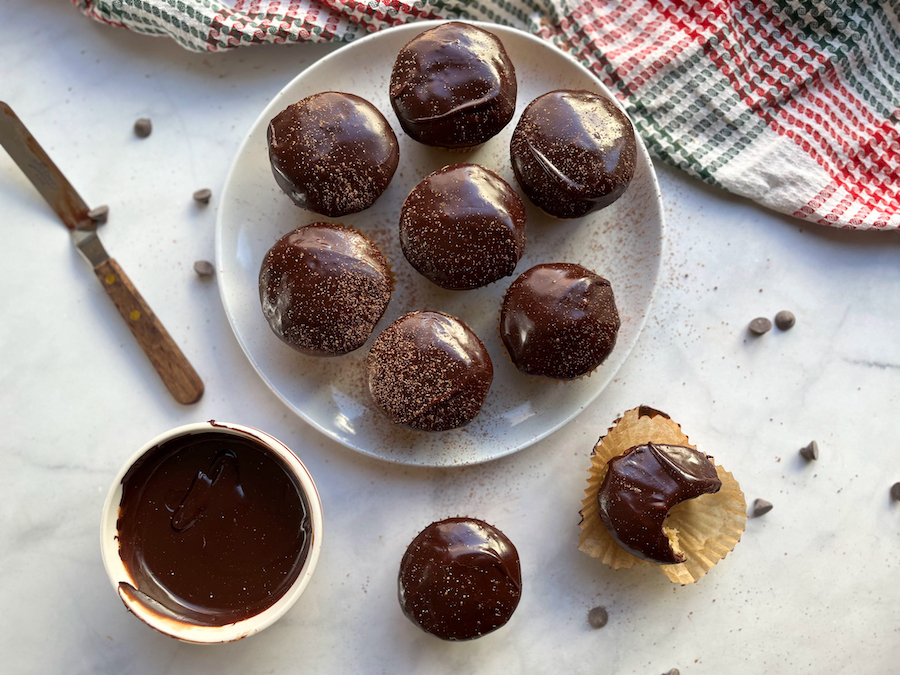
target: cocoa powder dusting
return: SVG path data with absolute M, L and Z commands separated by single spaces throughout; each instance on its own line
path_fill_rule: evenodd
M 405 315 L 392 324 L 375 339 L 366 362 L 368 387 L 374 401 L 394 423 L 425 431 L 441 431 L 459 427 L 474 418 L 480 410 L 493 378 L 493 368 L 489 355 L 476 335 L 461 321 L 440 312 L 422 311 Z
M 314 223 L 291 232 L 276 243 L 264 258 L 260 274 L 260 298 L 263 312 L 273 331 L 281 340 L 300 352 L 312 355 L 339 355 L 355 350 L 365 343 L 389 303 L 392 286 L 386 261 L 380 251 L 369 239 L 345 226 L 331 223 Z

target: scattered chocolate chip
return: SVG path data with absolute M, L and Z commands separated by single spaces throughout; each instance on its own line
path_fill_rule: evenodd
M 208 204 L 211 198 L 212 194 L 211 189 L 206 188 L 195 191 L 193 194 L 193 199 L 199 203 Z
M 106 205 L 102 205 L 88 211 L 88 217 L 94 222 L 99 224 L 106 223 L 108 219 L 109 207 Z
M 819 451 L 818 447 L 817 442 L 813 440 L 806 446 L 800 449 L 799 453 L 802 457 L 808 461 L 816 461 L 819 457 Z
M 197 274 L 201 277 L 210 277 L 214 275 L 215 271 L 214 265 L 208 261 L 203 260 L 199 260 L 194 263 L 194 269 Z
M 759 517 L 767 513 L 772 510 L 773 504 L 763 499 L 757 499 L 753 501 L 750 517 Z
M 786 310 L 782 310 L 775 315 L 775 325 L 782 331 L 788 330 L 794 326 L 796 321 L 795 315 L 791 312 Z
M 772 329 L 772 322 L 768 318 L 762 317 L 757 317 L 750 322 L 749 326 L 749 330 L 756 335 L 761 335 Z
M 900 501 L 900 482 L 896 482 L 898 483 L 893 484 L 890 490 L 891 498 L 895 501 Z
M 152 133 L 152 123 L 150 119 L 146 118 L 139 118 L 134 124 L 134 133 L 140 138 L 146 138 Z
M 608 621 L 608 612 L 604 607 L 599 606 L 592 609 L 588 612 L 588 621 L 592 628 L 598 629 L 604 627 Z

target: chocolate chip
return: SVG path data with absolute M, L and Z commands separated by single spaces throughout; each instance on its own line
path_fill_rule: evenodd
M 199 260 L 194 263 L 194 269 L 197 274 L 201 277 L 210 277 L 214 275 L 215 271 L 213 264 L 207 261 L 203 260 Z
M 761 335 L 772 329 L 772 322 L 768 318 L 762 317 L 757 317 L 750 322 L 749 326 L 749 330 L 756 335 Z
M 671 670 L 666 673 L 662 674 L 665 675 L 680 675 L 680 671 L 676 668 L 672 668 Z
M 199 203 L 208 204 L 211 198 L 212 193 L 210 189 L 206 188 L 195 191 L 193 194 L 193 199 Z
M 806 446 L 800 449 L 799 453 L 802 457 L 808 461 L 816 461 L 819 457 L 819 451 L 817 443 L 814 439 Z
M 588 621 L 592 628 L 598 629 L 604 627 L 608 621 L 608 612 L 604 607 L 599 606 L 592 609 L 588 612 Z
M 791 312 L 786 310 L 782 310 L 775 315 L 775 324 L 780 330 L 784 331 L 788 330 L 794 326 L 796 321 L 795 315 Z
M 898 483 L 893 484 L 890 490 L 891 498 L 895 501 L 900 501 L 900 482 L 896 482 Z
M 106 205 L 102 205 L 88 211 L 88 217 L 94 222 L 99 224 L 106 223 L 108 219 L 109 207 Z
M 152 133 L 152 123 L 150 119 L 146 118 L 139 118 L 134 124 L 134 133 L 140 138 L 146 138 Z
M 761 516 L 772 510 L 773 504 L 763 499 L 757 499 L 753 501 L 750 517 L 754 518 Z

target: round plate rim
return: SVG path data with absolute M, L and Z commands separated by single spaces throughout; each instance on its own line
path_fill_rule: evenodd
M 471 466 L 496 460 L 518 452 L 539 442 L 570 423 L 598 398 L 609 385 L 609 381 L 580 406 L 556 424 L 520 444 L 506 448 L 489 456 L 451 463 L 427 463 L 411 461 L 405 456 L 391 456 L 375 452 L 358 444 L 353 444 L 320 423 L 317 419 L 306 414 L 276 388 L 254 359 L 236 327 L 236 320 L 226 298 L 226 283 L 218 283 L 220 299 L 232 332 L 250 364 L 266 385 L 289 409 L 308 424 L 332 440 L 356 452 L 391 463 L 409 466 L 443 467 L 448 466 Z M 411 33 L 410 38 L 423 31 L 452 20 L 416 21 L 382 30 L 353 41 L 326 55 L 296 75 L 266 104 L 251 126 L 235 154 L 223 185 L 222 194 L 223 203 L 235 176 L 239 163 L 253 132 L 264 119 L 269 106 L 297 83 L 316 70 L 327 68 L 330 62 L 365 43 L 376 41 L 386 34 L 401 31 Z M 649 168 L 649 178 L 655 193 L 655 200 L 659 215 L 659 236 L 658 263 L 654 271 L 646 310 L 640 319 L 632 343 L 628 345 L 619 365 L 609 376 L 610 382 L 628 359 L 643 331 L 654 303 L 666 247 L 666 227 L 661 194 L 657 175 L 643 139 L 636 133 L 638 148 Z M 464 21 L 469 24 L 500 34 L 502 40 L 504 32 L 529 41 L 541 49 L 551 49 L 584 74 L 627 115 L 623 105 L 599 78 L 571 55 L 550 42 L 515 27 L 480 21 Z M 220 208 L 217 214 L 215 232 L 215 254 L 217 273 L 223 279 L 223 216 L 225 209 Z

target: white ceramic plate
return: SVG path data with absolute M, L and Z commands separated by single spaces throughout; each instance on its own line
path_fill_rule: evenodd
M 523 108 L 536 97 L 553 89 L 589 89 L 610 94 L 594 76 L 562 52 L 532 35 L 496 25 L 483 25 L 501 38 L 516 68 L 518 85 L 517 113 L 505 130 L 472 153 L 458 154 L 419 145 L 403 133 L 389 103 L 388 84 L 394 59 L 404 44 L 436 22 L 420 22 L 375 33 L 329 55 L 291 81 L 261 113 L 239 151 L 227 179 L 220 204 L 216 241 L 218 278 L 223 305 L 239 343 L 264 381 L 289 407 L 314 427 L 352 449 L 393 462 L 434 466 L 474 464 L 494 459 L 527 447 L 569 422 L 597 397 L 625 361 L 646 321 L 659 271 L 664 227 L 658 184 L 646 150 L 640 141 L 635 177 L 623 197 L 607 209 L 575 221 L 557 221 L 543 214 L 525 199 L 528 217 L 526 254 L 516 267 L 516 276 L 538 263 L 563 261 L 579 263 L 611 280 L 622 322 L 616 347 L 610 357 L 592 376 L 564 385 L 525 376 L 512 367 L 497 333 L 501 298 L 514 276 L 473 291 L 454 292 L 441 289 L 420 276 L 404 259 L 398 241 L 398 222 L 401 205 L 412 187 L 429 173 L 451 163 L 466 161 L 488 166 L 517 188 L 509 161 L 509 138 Z M 404 313 L 421 309 L 440 310 L 463 319 L 481 338 L 494 361 L 495 379 L 481 413 L 466 428 L 435 434 L 414 432 L 393 426 L 371 402 L 366 391 L 364 361 L 372 340 L 354 353 L 333 359 L 302 356 L 279 341 L 271 332 L 260 310 L 257 281 L 262 257 L 280 236 L 301 225 L 329 219 L 298 208 L 276 186 L 267 157 L 266 131 L 269 120 L 288 105 L 316 92 L 338 90 L 362 96 L 381 110 L 396 131 L 400 145 L 400 167 L 387 190 L 371 209 L 339 219 L 372 238 L 391 262 L 397 286 L 386 314 L 376 328 L 376 334 Z

